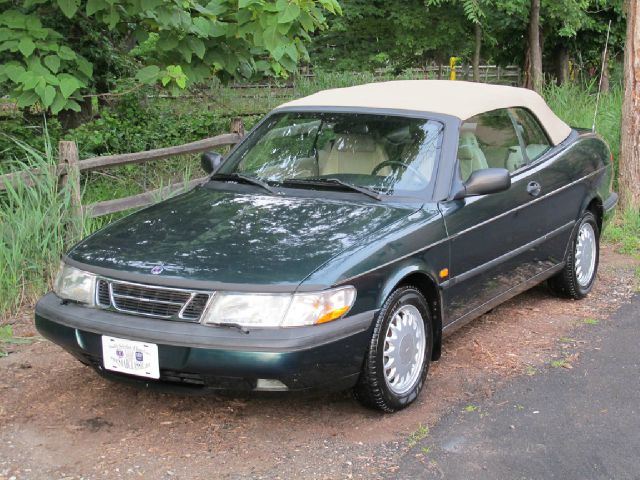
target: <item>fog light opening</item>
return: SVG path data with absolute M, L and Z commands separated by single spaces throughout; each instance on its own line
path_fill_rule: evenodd
M 284 391 L 289 390 L 287 386 L 278 380 L 274 379 L 258 379 L 257 384 L 255 390 L 260 391 Z

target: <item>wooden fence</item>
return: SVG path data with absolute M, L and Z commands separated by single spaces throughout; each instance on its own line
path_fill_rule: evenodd
M 223 146 L 235 145 L 244 135 L 244 126 L 240 118 L 233 120 L 231 124 L 231 132 L 182 145 L 139 152 L 96 157 L 80 160 L 76 144 L 72 141 L 59 141 L 58 164 L 51 168 L 59 178 L 59 185 L 70 187 L 71 197 L 71 206 L 74 215 L 82 215 L 90 217 L 97 217 L 134 208 L 146 206 L 155 203 L 158 199 L 179 191 L 185 191 L 204 181 L 206 176 L 194 179 L 188 182 L 177 182 L 164 187 L 127 197 L 109 200 L 86 205 L 82 205 L 81 198 L 80 172 L 136 163 L 143 163 L 167 158 L 180 155 L 199 153 Z M 44 173 L 39 168 L 7 174 L 0 176 L 0 191 L 6 190 L 8 185 L 14 185 L 19 182 L 29 186 L 37 182 L 38 175 Z

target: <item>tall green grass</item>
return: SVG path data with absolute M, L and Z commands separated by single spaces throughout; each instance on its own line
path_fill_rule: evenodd
M 553 84 L 546 87 L 543 93 L 544 98 L 555 113 L 568 124 L 574 127 L 591 129 L 593 124 L 597 93 L 595 84 L 583 86 L 571 83 L 567 83 L 560 86 Z M 596 122 L 596 131 L 606 140 L 610 147 L 615 159 L 618 159 L 620 150 L 621 117 L 623 97 L 623 91 L 621 86 L 615 85 L 609 92 L 601 95 Z
M 76 239 L 69 238 L 67 233 L 73 223 L 83 222 L 81 218 L 71 218 L 70 213 L 70 192 L 68 188 L 58 188 L 58 178 L 51 169 L 56 163 L 56 158 L 48 136 L 45 131 L 44 151 L 40 152 L 21 142 L 17 142 L 24 157 L 25 165 L 35 166 L 45 172 L 33 178 L 34 186 L 27 186 L 23 181 L 11 186 L 4 192 L 0 192 L 0 317 L 17 311 L 21 306 L 31 303 L 49 287 L 65 248 Z

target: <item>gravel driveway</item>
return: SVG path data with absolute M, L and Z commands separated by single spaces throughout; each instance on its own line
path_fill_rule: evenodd
M 563 359 L 570 366 L 563 339 L 590 325 L 590 320 L 604 319 L 630 297 L 634 288 L 634 260 L 603 248 L 599 281 L 592 295 L 580 302 L 555 299 L 541 286 L 519 296 L 462 329 L 446 340 L 441 361 L 434 363 L 424 392 L 412 407 L 391 416 L 363 409 L 347 393 L 306 397 L 285 395 L 242 398 L 206 397 L 184 397 L 136 389 L 106 381 L 49 342 L 34 337 L 32 344 L 12 346 L 11 353 L 0 361 L 0 480 L 55 478 L 114 479 L 127 478 L 378 478 L 396 474 L 408 452 L 414 455 L 416 446 L 439 419 L 463 403 L 480 402 L 513 377 L 532 375 Z M 16 335 L 35 336 L 30 314 L 12 321 Z M 579 355 L 579 347 L 572 354 Z

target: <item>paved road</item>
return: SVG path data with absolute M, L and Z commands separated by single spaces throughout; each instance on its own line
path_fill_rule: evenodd
M 466 404 L 461 405 L 440 423 L 403 458 L 394 477 L 405 479 L 425 478 L 472 479 L 640 479 L 640 295 L 636 295 L 630 304 L 624 306 L 608 320 L 598 325 L 587 325 L 579 333 L 586 343 L 576 349 L 582 353 L 572 369 L 550 367 L 535 376 L 517 379 L 499 390 L 491 399 L 473 406 L 476 410 Z

